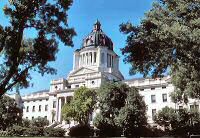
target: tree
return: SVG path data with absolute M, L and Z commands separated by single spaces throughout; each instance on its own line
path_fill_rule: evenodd
M 88 125 L 89 121 L 90 114 L 91 115 L 92 115 L 96 102 L 96 94 L 95 90 L 89 89 L 85 87 L 80 87 L 79 89 L 75 90 L 73 99 L 69 104 L 67 103 L 63 106 L 62 111 L 62 116 L 63 116 L 65 120 L 70 120 L 72 119 L 79 122 L 80 125 Z
M 49 125 L 49 121 L 45 118 L 41 117 L 36 117 L 38 118 L 34 118 L 31 122 L 31 125 L 34 127 L 43 127 Z
M 116 119 L 117 122 L 120 127 L 123 128 L 123 132 L 125 136 L 141 136 L 144 132 L 143 130 L 146 128 L 147 124 L 146 109 L 146 105 L 144 101 L 140 95 L 138 91 L 135 87 L 131 87 L 128 93 L 125 106 L 120 109 L 118 117 Z
M 8 17 L 10 21 L 7 26 L 0 26 L 0 91 L 0 96 L 18 84 L 21 88 L 29 86 L 29 82 L 31 78 L 30 71 L 36 71 L 43 75 L 47 73 L 53 74 L 57 72 L 54 68 L 50 67 L 48 63 L 56 60 L 55 55 L 58 50 L 58 39 L 66 45 L 73 46 L 72 38 L 76 34 L 73 28 L 68 28 L 68 22 L 67 11 L 72 4 L 72 0 L 58 0 L 53 2 L 49 0 L 9 0 L 8 5 L 5 5 L 4 9 L 4 14 Z M 33 30 L 36 32 L 36 36 L 32 38 L 26 38 L 23 32 Z
M 100 111 L 96 116 L 93 123 L 99 130 L 100 128 L 100 135 L 103 136 L 121 136 L 123 130 L 125 135 L 128 136 L 133 136 L 134 134 L 138 134 L 136 131 L 143 127 L 147 124 L 146 111 L 146 106 L 139 93 L 137 89 L 133 87 L 129 87 L 129 86 L 123 83 L 115 82 L 116 83 L 111 82 L 107 82 L 101 86 L 98 92 L 98 107 Z
M 160 110 L 156 116 L 155 122 L 161 126 L 162 126 L 169 131 L 170 130 L 173 135 L 186 136 L 189 131 L 190 134 L 193 133 L 199 134 L 200 115 L 199 111 L 195 110 L 190 110 L 182 109 L 176 110 L 172 108 L 165 106 L 167 107 L 162 108 L 162 110 Z
M 0 130 L 4 130 L 9 127 L 12 127 L 14 125 L 21 124 L 22 122 L 22 111 L 21 109 L 17 107 L 17 105 L 14 100 L 9 97 L 5 95 L 1 97 L 0 98 L 0 123 L 1 121 L 0 126 Z
M 120 25 L 120 31 L 128 35 L 126 40 L 127 44 L 122 50 L 122 52 L 125 56 L 124 62 L 132 64 L 132 68 L 130 69 L 130 73 L 133 74 L 137 72 L 143 73 L 146 77 L 150 72 L 153 77 L 161 77 L 168 68 L 171 68 L 172 72 L 172 78 L 177 77 L 180 79 L 174 78 L 179 81 L 175 85 L 178 91 L 186 92 L 190 91 L 192 97 L 197 97 L 199 100 L 200 86 L 200 74 L 199 72 L 200 68 L 199 63 L 200 65 L 200 46 L 199 48 L 200 40 L 200 15 L 199 17 L 200 11 L 199 9 L 200 5 L 200 1 L 196 0 L 160 0 L 153 4 L 153 8 L 147 13 L 139 26 L 135 26 L 130 23 L 125 23 Z
M 177 113 L 179 112 L 176 113 L 175 109 L 171 108 L 166 106 L 167 107 L 161 108 L 163 109 L 159 111 L 156 116 L 154 121 L 161 126 L 165 127 L 164 128 L 169 130 L 171 126 L 172 130 L 173 129 L 177 127 L 178 123 L 178 115 Z

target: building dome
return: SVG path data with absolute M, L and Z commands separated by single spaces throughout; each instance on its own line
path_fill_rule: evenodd
M 113 43 L 111 39 L 102 31 L 100 22 L 97 20 L 92 31 L 83 41 L 83 48 L 94 46 L 104 46 L 109 48 L 107 49 L 113 50 Z

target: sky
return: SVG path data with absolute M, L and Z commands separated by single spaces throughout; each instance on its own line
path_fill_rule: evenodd
M 77 49 L 81 47 L 82 41 L 91 31 L 93 27 L 93 25 L 97 19 L 101 22 L 102 29 L 112 40 L 114 44 L 114 50 L 120 57 L 120 70 L 126 79 L 142 77 L 142 75 L 138 74 L 130 77 L 129 72 L 130 65 L 123 62 L 124 57 L 121 53 L 120 48 L 123 48 L 126 44 L 126 35 L 120 33 L 119 28 L 119 24 L 127 22 L 131 22 L 135 25 L 139 25 L 141 20 L 144 18 L 145 13 L 149 11 L 152 6 L 153 0 L 74 0 L 73 4 L 68 12 L 68 19 L 69 27 L 73 27 L 78 35 L 73 38 L 74 46 L 73 48 L 65 46 L 61 43 L 59 43 L 59 51 L 56 57 L 57 57 L 56 61 L 49 64 L 57 70 L 57 75 L 48 75 L 46 74 L 43 76 L 35 72 L 31 72 L 32 78 L 31 83 L 33 83 L 33 86 L 26 89 L 19 90 L 22 95 L 37 91 L 43 90 L 45 89 L 49 89 L 51 79 L 66 78 L 69 73 L 72 69 L 73 65 L 73 52 Z M 6 3 L 7 0 L 2 0 L 0 3 L 0 24 L 4 26 L 8 24 L 8 19 L 3 13 L 3 7 Z M 32 30 L 28 30 L 24 33 L 26 38 L 33 37 L 34 32 Z

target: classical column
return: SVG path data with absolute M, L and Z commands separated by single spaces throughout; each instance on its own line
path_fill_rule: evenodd
M 57 98 L 56 103 L 56 122 L 58 122 L 59 110 L 59 98 Z
M 60 96 L 59 101 L 59 109 L 58 118 L 58 122 L 61 122 L 61 112 L 62 100 Z
M 67 103 L 67 97 L 64 97 L 64 98 L 65 101 L 63 102 Z

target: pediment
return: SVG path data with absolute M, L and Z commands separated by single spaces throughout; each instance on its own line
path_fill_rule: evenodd
M 70 73 L 70 76 L 73 76 L 86 74 L 92 73 L 97 71 L 94 70 L 89 68 L 83 67 Z

